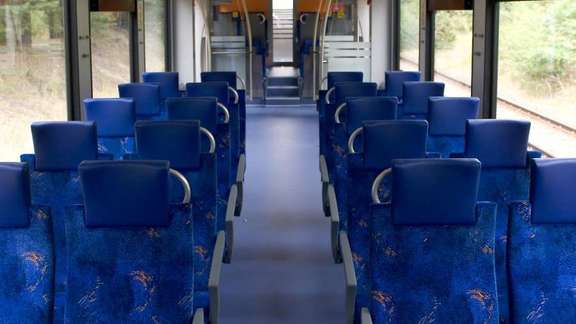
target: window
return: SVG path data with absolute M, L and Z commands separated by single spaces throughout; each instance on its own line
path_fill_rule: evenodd
M 400 0 L 400 69 L 407 71 L 415 71 L 419 70 L 418 64 L 419 56 L 419 15 L 420 5 L 419 7 L 420 0 Z
M 504 2 L 500 5 L 499 60 L 497 117 L 504 119 L 522 119 L 531 121 L 531 133 L 530 142 L 532 146 L 550 156 L 559 157 L 576 157 L 576 70 L 576 0 L 549 0 L 533 2 Z
M 155 72 L 161 72 L 166 71 L 166 60 L 165 62 L 166 52 L 166 1 L 162 0 L 145 0 L 144 11 L 145 9 L 145 59 L 146 71 Z
M 63 22 L 63 11 L 59 0 L 29 1 L 8 0 L 0 2 L 0 118 L 2 122 L 0 129 L 0 161 L 19 161 L 19 154 L 33 152 L 30 124 L 36 121 L 67 120 L 67 116 Z
M 473 15 L 472 10 L 464 11 L 437 11 L 435 18 L 434 66 L 434 80 L 446 83 L 445 96 L 471 96 L 471 90 L 472 57 Z
M 91 38 L 93 93 L 93 97 L 118 97 L 117 84 L 130 82 L 130 21 L 131 17 L 129 12 L 91 12 Z

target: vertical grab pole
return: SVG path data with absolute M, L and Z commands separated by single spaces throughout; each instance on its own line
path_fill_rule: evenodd
M 334 0 L 328 0 L 326 10 L 326 16 L 324 21 L 323 32 L 321 39 L 322 39 L 320 53 L 321 51 L 320 70 L 320 77 L 324 79 L 324 70 L 325 48 L 325 38 L 327 30 L 328 19 L 331 14 L 331 9 L 332 1 Z
M 318 7 L 318 11 L 316 16 L 314 32 L 313 45 L 313 87 L 314 97 L 317 101 L 318 99 L 318 92 L 316 88 L 317 72 L 317 66 L 316 62 L 317 58 L 317 41 L 318 31 L 320 16 L 322 13 L 322 9 L 323 1 L 325 0 L 320 0 Z M 322 87 L 319 85 L 318 90 Z
M 253 45 L 252 32 L 249 14 L 245 0 L 240 0 L 245 16 L 245 22 L 246 28 L 248 35 L 248 43 L 249 48 L 248 52 L 249 58 L 249 75 L 248 73 L 249 81 L 249 94 L 248 96 L 251 101 L 252 97 L 253 83 L 252 72 L 253 64 L 252 57 Z

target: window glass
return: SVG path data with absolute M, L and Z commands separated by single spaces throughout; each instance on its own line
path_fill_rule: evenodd
M 473 15 L 472 10 L 460 11 L 437 11 L 435 18 L 434 70 L 435 70 L 434 80 L 446 83 L 445 96 L 471 96 L 471 90 L 472 57 Z
M 130 18 L 130 13 L 126 12 L 91 12 L 91 40 L 92 62 L 93 97 L 118 97 L 118 92 L 117 88 L 118 84 L 130 82 Z
M 522 119 L 531 121 L 531 145 L 550 156 L 559 157 L 576 157 L 576 0 L 551 0 L 530 2 L 502 2 L 500 6 L 499 61 L 497 117 L 504 119 Z
M 162 72 L 166 70 L 165 60 L 166 50 L 166 1 L 162 0 L 145 0 L 145 45 L 146 71 L 155 72 Z
M 64 40 L 63 27 L 63 11 L 59 0 L 30 1 L 22 0 L 7 0 L 0 2 L 0 118 L 2 122 L 0 129 L 0 161 L 18 161 L 20 153 L 33 153 L 30 124 L 36 121 L 67 120 Z
M 419 7 L 420 0 L 400 0 L 400 69 L 407 71 L 418 71 L 419 49 L 419 15 L 420 5 Z

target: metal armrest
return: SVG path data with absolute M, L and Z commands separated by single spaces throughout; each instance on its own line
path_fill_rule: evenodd
M 361 311 L 361 324 L 373 324 L 373 323 L 370 312 L 367 308 L 362 308 Z
M 349 241 L 347 233 L 344 231 L 340 231 L 340 245 L 342 257 L 344 265 L 346 280 L 346 305 L 347 323 L 354 323 L 354 317 L 355 303 L 357 288 L 357 281 L 355 272 L 353 259 Z
M 192 324 L 203 324 L 205 323 L 204 316 L 204 309 L 197 309 L 194 315 Z
M 237 172 L 236 183 L 244 182 L 246 169 L 246 158 L 245 154 L 241 154 L 239 158 L 239 160 L 237 168 Z
M 333 258 L 336 264 L 342 263 L 342 258 L 339 240 L 340 224 L 339 213 L 336 199 L 335 190 L 333 185 L 328 185 L 328 189 L 327 191 L 329 208 L 330 212 L 331 234 L 331 243 Z
M 223 262 L 227 264 L 231 263 L 231 259 L 234 243 L 234 215 L 237 204 L 238 193 L 238 189 L 236 185 L 233 185 L 230 191 L 226 211 L 225 227 L 226 235 L 226 247 Z
M 209 294 L 210 310 L 209 319 L 211 324 L 218 324 L 220 304 L 220 279 L 223 261 L 225 246 L 225 231 L 218 231 L 217 237 L 213 253 L 208 286 Z
M 320 155 L 320 165 L 321 181 L 324 183 L 328 183 L 330 182 L 330 178 L 327 165 L 326 159 L 324 155 Z

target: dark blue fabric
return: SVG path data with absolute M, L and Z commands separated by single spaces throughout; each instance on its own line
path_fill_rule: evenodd
M 576 199 L 574 199 L 574 184 L 573 180 L 576 179 L 576 159 L 534 159 L 531 163 L 531 190 L 530 199 L 532 207 L 532 223 L 537 224 L 559 224 L 563 223 L 572 224 L 576 224 Z
M 509 258 L 511 318 L 514 323 L 573 323 L 576 318 L 576 295 L 574 289 L 576 281 L 576 223 L 567 224 L 561 215 L 559 223 L 537 224 L 533 222 L 535 216 L 531 211 L 531 206 L 526 202 L 514 203 L 511 209 L 510 220 L 510 231 L 508 248 Z M 572 215 L 576 214 L 573 208 Z M 573 185 L 573 181 L 567 180 Z
M 19 210 L 18 214 L 24 213 L 28 219 L 28 226 L 15 228 L 0 228 L 0 279 L 2 283 L 0 287 L 0 323 L 52 323 L 54 296 L 54 270 L 53 237 L 50 214 L 47 208 L 30 207 L 29 205 Z M 11 218 L 14 211 L 0 208 L 0 219 Z M 4 197 L 0 197 L 0 205 L 5 205 Z M 7 186 L 2 186 L 3 190 L 12 190 Z M 1 172 L 0 178 L 4 178 L 4 172 Z
M 477 159 L 413 159 L 409 160 L 395 160 L 392 169 L 392 210 L 394 225 L 472 225 L 476 223 L 476 217 L 475 208 L 479 189 L 481 165 Z
M 370 97 L 377 96 L 377 91 L 378 85 L 375 83 L 340 82 L 335 84 L 335 92 L 334 90 L 335 98 L 335 102 L 336 106 L 340 104 L 345 102 L 348 98 L 359 97 Z
M 30 182 L 28 166 L 24 163 L 0 163 L 0 188 L 4 189 L 0 191 L 0 228 L 9 228 L 28 227 L 30 224 L 29 213 L 28 209 L 31 203 L 30 190 Z
M 128 84 L 122 84 L 118 85 L 119 95 L 122 98 L 133 98 L 135 105 L 135 109 L 137 117 L 149 118 L 153 116 L 158 116 L 162 114 L 161 105 L 161 99 L 160 86 L 156 84 L 144 83 L 132 83 Z
M 495 206 L 486 202 L 477 206 L 477 222 L 475 226 L 410 226 L 394 225 L 390 205 L 376 205 L 372 212 L 371 254 L 369 267 L 372 271 L 371 278 L 371 314 L 375 323 L 498 323 L 498 308 L 494 269 L 494 234 Z
M 402 104 L 399 108 L 401 118 L 410 119 L 426 119 L 428 116 L 429 97 L 439 97 L 444 96 L 444 84 L 439 82 L 421 81 L 418 82 L 405 82 L 403 88 L 403 100 Z
M 152 227 L 163 227 L 169 224 L 168 214 L 169 196 L 169 162 L 165 161 L 87 161 L 80 164 L 79 171 L 84 200 L 85 212 L 85 223 L 87 227 L 147 226 Z
M 408 71 L 389 71 L 385 73 L 385 90 L 383 94 L 385 96 L 391 96 L 396 97 L 400 100 L 402 100 L 403 94 L 403 88 L 404 82 L 413 82 L 421 80 L 421 76 L 420 72 Z
M 231 87 L 235 89 L 237 89 L 237 76 L 236 72 L 232 71 L 233 72 L 202 72 L 201 75 L 201 82 L 225 82 Z
M 160 95 L 162 100 L 173 97 L 180 97 L 179 84 L 179 76 L 178 72 L 145 72 L 142 76 L 143 82 L 148 83 L 159 85 L 160 89 Z
M 139 158 L 147 160 L 169 160 L 172 168 L 179 169 L 198 169 L 201 165 L 201 161 L 200 126 L 198 121 L 138 121 L 135 127 L 136 143 Z
M 397 119 L 398 107 L 398 102 L 397 98 L 391 97 L 366 97 L 362 98 L 354 98 L 348 99 L 346 108 L 344 108 L 345 112 L 340 115 L 345 116 L 344 120 L 346 128 L 346 132 L 349 136 L 353 131 L 362 126 L 365 121 L 372 120 L 393 120 Z
M 525 167 L 527 163 L 527 153 L 528 141 L 530 130 L 530 122 L 517 120 L 498 120 L 494 119 L 486 120 L 471 120 L 467 121 L 466 136 L 466 143 L 465 156 L 477 158 L 482 162 L 483 167 L 515 168 Z
M 345 82 L 363 82 L 363 72 L 328 72 L 327 77 L 327 89 L 330 89 L 336 85 L 336 83 Z
M 89 228 L 85 226 L 83 208 L 79 206 L 67 208 L 67 224 L 66 228 L 69 254 L 68 289 L 66 296 L 66 323 L 144 323 L 148 322 L 171 323 L 191 323 L 195 306 L 194 291 L 195 286 L 194 239 L 194 222 L 189 207 L 173 207 L 170 212 L 171 221 L 169 227 L 137 227 Z
M 33 123 L 31 127 L 35 153 L 35 168 L 40 171 L 56 171 L 75 170 L 82 161 L 97 159 L 98 154 L 96 125 L 92 122 L 43 122 L 41 123 Z
M 98 138 L 98 152 L 103 153 L 112 154 L 116 160 L 121 159 L 124 155 L 134 153 L 134 125 L 136 118 L 134 103 L 133 99 L 84 99 L 85 111 L 85 119 L 96 123 Z

